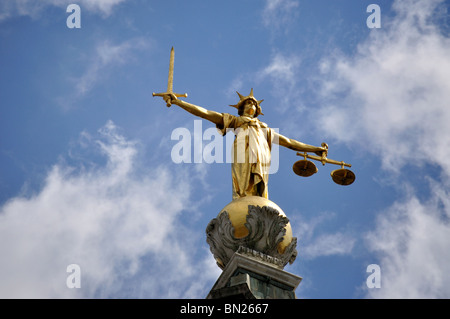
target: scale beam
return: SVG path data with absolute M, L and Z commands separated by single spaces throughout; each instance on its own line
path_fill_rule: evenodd
M 302 156 L 303 156 L 306 158 L 307 158 L 322 162 L 323 165 L 325 165 L 325 163 L 339 165 L 349 167 L 353 166 L 352 165 L 344 162 L 342 161 L 338 161 L 330 159 L 312 155 L 306 153 L 302 153 L 298 152 L 297 155 Z
M 321 145 L 324 146 L 327 150 L 322 153 L 322 156 L 311 155 L 306 152 L 303 153 L 299 152 L 296 154 L 305 158 L 294 163 L 293 168 L 294 173 L 300 176 L 304 177 L 308 177 L 318 172 L 318 170 L 314 163 L 306 159 L 312 159 L 321 162 L 323 166 L 327 163 L 341 166 L 341 168 L 331 172 L 331 177 L 335 183 L 344 186 L 352 184 L 355 180 L 355 174 L 351 171 L 344 168 L 344 166 L 349 167 L 353 166 L 343 161 L 338 161 L 331 159 L 327 158 L 328 146 L 325 142 Z

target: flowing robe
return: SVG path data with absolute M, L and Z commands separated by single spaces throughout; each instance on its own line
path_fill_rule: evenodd
M 232 194 L 233 200 L 245 196 L 260 196 L 268 199 L 268 191 L 267 186 L 270 166 L 273 131 L 267 125 L 256 118 L 252 118 L 244 116 L 235 116 L 227 113 L 223 113 L 223 125 L 216 125 L 219 132 L 224 135 L 231 130 L 235 135 L 232 151 Z

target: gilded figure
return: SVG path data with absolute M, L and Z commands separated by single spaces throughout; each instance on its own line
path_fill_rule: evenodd
M 320 156 L 327 153 L 327 148 L 323 146 L 315 146 L 306 144 L 284 136 L 276 132 L 265 123 L 259 120 L 258 116 L 263 115 L 260 103 L 264 100 L 257 100 L 253 95 L 253 89 L 251 89 L 249 96 L 244 96 L 237 92 L 239 96 L 239 100 L 237 104 L 231 106 L 236 108 L 238 112 L 238 116 L 226 113 L 221 113 L 204 108 L 184 101 L 178 98 L 176 94 L 169 92 L 161 95 L 166 102 L 168 106 L 174 104 L 194 115 L 207 120 L 215 124 L 220 133 L 224 136 L 227 132 L 231 131 L 235 134 L 235 138 L 232 151 L 232 162 L 231 166 L 232 174 L 232 194 L 233 200 L 241 197 L 250 196 L 260 196 L 268 199 L 268 181 L 272 144 L 273 142 L 298 152 L 313 152 Z

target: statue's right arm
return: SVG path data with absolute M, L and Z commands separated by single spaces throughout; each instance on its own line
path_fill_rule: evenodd
M 171 104 L 175 104 L 194 115 L 210 121 L 217 125 L 223 125 L 223 114 L 214 111 L 208 110 L 202 107 L 192 104 L 186 102 L 179 99 L 174 96 L 170 96 L 171 98 Z

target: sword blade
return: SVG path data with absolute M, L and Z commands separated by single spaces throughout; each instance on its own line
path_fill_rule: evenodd
M 173 91 L 173 80 L 174 62 L 174 48 L 172 47 L 170 54 L 169 72 L 168 77 L 168 82 L 167 91 L 168 93 L 172 93 Z

